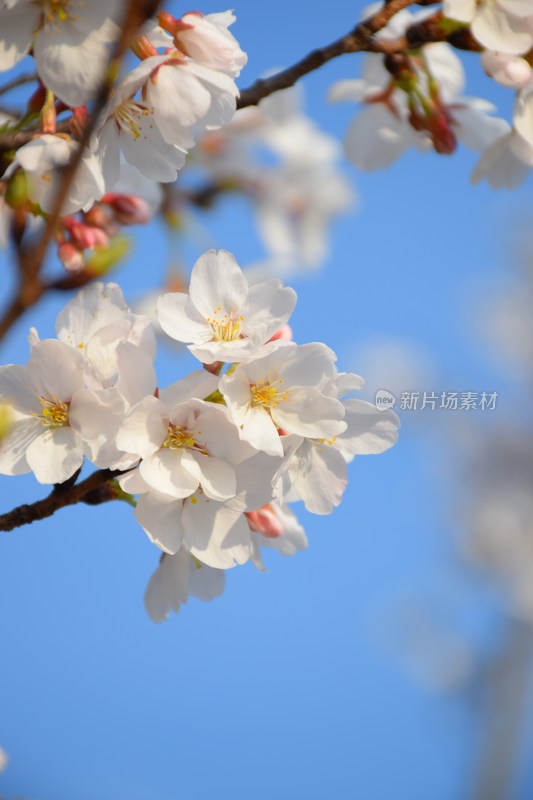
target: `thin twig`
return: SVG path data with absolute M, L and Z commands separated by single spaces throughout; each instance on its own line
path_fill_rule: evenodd
M 108 485 L 121 472 L 104 469 L 95 472 L 83 481 L 77 484 L 66 483 L 57 485 L 49 496 L 32 504 L 24 504 L 0 516 L 0 531 L 10 531 L 16 528 L 51 516 L 58 510 L 65 507 L 89 500 L 90 504 L 97 504 L 118 498 L 117 492 L 101 492 L 96 498 L 94 494 Z
M 0 339 L 21 315 L 27 309 L 36 303 L 45 291 L 45 287 L 39 279 L 39 274 L 48 248 L 55 234 L 60 218 L 61 211 L 84 154 L 96 127 L 100 115 L 108 99 L 117 74 L 120 62 L 137 30 L 148 19 L 154 15 L 161 0 L 130 0 L 121 28 L 119 37 L 116 43 L 102 83 L 94 101 L 92 113 L 78 146 L 69 164 L 64 168 L 61 182 L 43 234 L 36 244 L 29 248 L 20 249 L 18 254 L 19 274 L 19 284 L 17 292 L 0 320 Z M 31 132 L 32 138 L 36 132 Z
M 302 77 L 319 68 L 329 61 L 344 54 L 366 51 L 389 54 L 403 51 L 409 48 L 405 36 L 391 41 L 375 39 L 375 35 L 384 28 L 394 15 L 407 7 L 415 4 L 414 0 L 392 0 L 370 17 L 357 25 L 351 32 L 322 48 L 316 49 L 292 66 L 268 78 L 258 80 L 250 87 L 241 91 L 237 104 L 239 108 L 255 105 L 263 98 L 277 91 L 291 87 Z

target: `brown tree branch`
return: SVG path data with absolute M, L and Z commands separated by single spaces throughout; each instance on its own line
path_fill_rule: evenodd
M 156 13 L 161 0 L 129 0 L 118 38 L 113 50 L 104 78 L 95 98 L 91 116 L 84 130 L 78 146 L 70 162 L 63 170 L 63 176 L 42 236 L 33 247 L 18 248 L 19 285 L 16 292 L 0 320 L 0 340 L 27 308 L 35 304 L 45 292 L 45 286 L 40 280 L 39 274 L 49 246 L 55 234 L 60 218 L 60 213 L 86 149 L 98 122 L 99 117 L 108 99 L 118 73 L 119 65 L 133 37 L 141 25 Z M 31 138 L 36 133 L 32 131 Z
M 121 495 L 109 483 L 122 472 L 103 469 L 95 472 L 78 484 L 68 481 L 55 487 L 49 496 L 32 504 L 24 504 L 0 516 L 0 531 L 10 531 L 16 528 L 51 516 L 60 509 L 81 502 L 87 502 L 91 504 L 100 504 L 117 498 Z
M 250 87 L 241 91 L 237 103 L 238 109 L 255 105 L 263 98 L 277 91 L 291 87 L 302 77 L 319 68 L 331 60 L 345 54 L 365 51 L 387 54 L 405 51 L 408 47 L 407 37 L 401 37 L 392 41 L 378 40 L 374 36 L 384 28 L 394 15 L 407 7 L 415 4 L 415 0 L 390 0 L 372 16 L 358 24 L 351 32 L 322 48 L 316 49 L 292 66 L 266 79 L 259 79 Z

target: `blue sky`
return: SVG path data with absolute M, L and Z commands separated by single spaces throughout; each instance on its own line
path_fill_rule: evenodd
M 208 605 L 193 600 L 166 624 L 154 626 L 144 613 L 141 594 L 159 556 L 125 505 L 68 508 L 50 519 L 2 536 L 0 543 L 0 744 L 10 755 L 10 767 L 0 778 L 0 794 L 47 800 L 253 800 L 333 797 L 340 800 L 463 800 L 475 769 L 476 716 L 461 698 L 442 695 L 417 682 L 406 666 L 400 619 L 404 608 L 436 606 L 444 624 L 484 643 L 493 635 L 494 603 L 484 584 L 458 563 L 453 552 L 454 508 L 450 477 L 462 467 L 440 415 L 419 424 L 407 417 L 398 445 L 386 455 L 356 459 L 350 470 L 351 482 L 341 507 L 330 517 L 313 517 L 298 509 L 311 543 L 308 551 L 288 560 L 269 553 L 266 576 L 249 565 L 229 573 L 225 596 Z M 324 341 L 337 351 L 341 368 L 357 371 L 356 353 L 384 338 L 411 343 L 430 355 L 441 389 L 501 392 L 493 424 L 513 414 L 516 394 L 490 361 L 472 332 L 476 298 L 505 271 L 506 240 L 514 221 L 531 202 L 531 181 L 511 195 L 468 184 L 476 156 L 462 149 L 452 158 L 410 153 L 389 171 L 364 176 L 343 165 L 361 197 L 361 209 L 334 224 L 330 255 L 321 272 L 292 282 L 300 298 L 292 322 L 297 341 Z M 245 87 L 268 68 L 282 66 L 351 29 L 364 5 L 343 0 L 289 4 L 273 0 L 265 7 L 243 2 L 234 31 L 251 58 L 239 84 Z M 308 111 L 324 129 L 341 139 L 354 108 L 326 105 L 325 94 L 333 81 L 359 74 L 360 57 L 339 59 L 305 80 Z M 164 231 L 155 226 L 139 233 L 133 258 L 115 277 L 131 298 L 165 272 Z M 242 202 L 233 199 L 209 225 L 218 246 L 229 248 L 244 265 L 262 256 L 254 228 L 242 223 Z M 26 361 L 26 329 L 33 323 L 47 336 L 62 299 L 53 297 L 18 325 L 4 345 L 2 363 Z M 1 511 L 45 494 L 31 477 L 1 478 Z M 488 93 L 509 112 L 510 98 L 483 78 L 473 57 L 468 56 L 469 95 Z M 162 356 L 162 382 L 173 380 L 193 363 L 168 352 Z M 529 797 L 526 785 L 517 788 L 516 798 Z M 204 12 L 223 9 L 206 1 Z

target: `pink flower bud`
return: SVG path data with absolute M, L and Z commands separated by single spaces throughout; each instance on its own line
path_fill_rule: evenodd
M 81 271 L 84 267 L 84 261 L 82 252 L 70 242 L 64 242 L 58 246 L 58 256 L 62 264 L 63 264 L 67 271 L 75 273 Z
M 81 250 L 108 246 L 109 238 L 106 232 L 100 228 L 88 225 L 75 221 L 67 226 L 73 243 Z
M 435 150 L 440 154 L 451 154 L 456 150 L 457 144 L 457 138 L 452 128 L 450 120 L 446 113 L 438 112 L 428 120 L 428 129 L 432 139 Z
M 109 193 L 102 198 L 101 202 L 109 206 L 112 210 L 116 219 L 120 224 L 124 225 L 147 224 L 151 218 L 151 212 L 148 203 L 142 198 L 132 195 Z
M 257 511 L 245 513 L 246 515 L 250 529 L 255 532 L 260 533 L 268 538 L 278 538 L 283 532 L 282 526 L 279 519 L 275 513 L 271 505 L 267 504 Z
M 119 229 L 116 223 L 111 219 L 107 209 L 103 207 L 100 203 L 96 203 L 89 211 L 85 213 L 85 223 L 91 226 L 97 227 L 105 231 L 108 236 L 110 237 L 115 235 Z

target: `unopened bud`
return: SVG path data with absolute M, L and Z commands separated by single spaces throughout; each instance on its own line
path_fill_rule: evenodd
M 150 221 L 151 215 L 150 208 L 147 202 L 139 196 L 113 193 L 107 193 L 100 202 L 107 205 L 113 210 L 115 218 L 120 224 L 125 225 L 146 224 Z
M 430 133 L 436 153 L 450 155 L 457 149 L 457 139 L 447 115 L 441 112 L 436 114 L 429 119 L 428 129 Z
M 269 503 L 258 510 L 253 512 L 246 513 L 249 526 L 252 531 L 260 533 L 268 538 L 279 538 L 283 531 L 280 521 Z
M 83 270 L 85 265 L 84 262 L 83 253 L 70 242 L 64 242 L 58 246 L 58 256 L 67 271 L 75 273 Z

